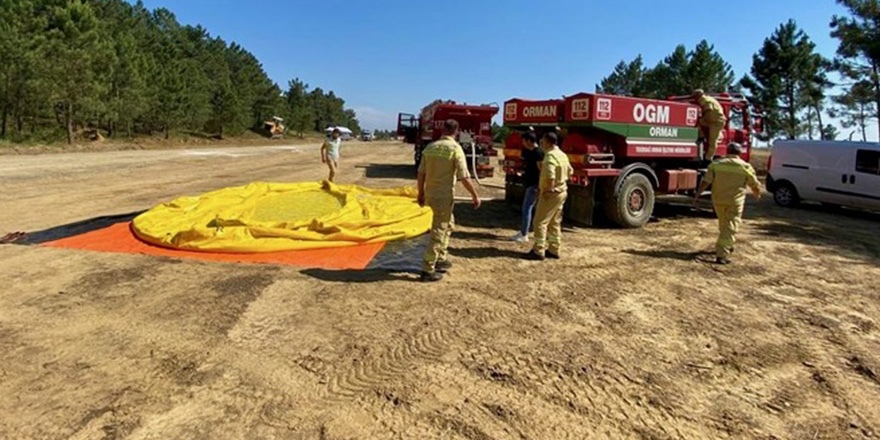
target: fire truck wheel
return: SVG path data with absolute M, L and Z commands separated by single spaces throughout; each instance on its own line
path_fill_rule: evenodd
M 655 192 L 651 181 L 644 174 L 634 173 L 625 177 L 618 194 L 609 198 L 605 204 L 606 214 L 610 220 L 625 228 L 639 228 L 643 226 L 649 221 L 654 209 L 655 201 Z

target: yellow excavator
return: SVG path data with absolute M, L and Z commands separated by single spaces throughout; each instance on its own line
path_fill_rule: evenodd
M 283 124 L 284 120 L 280 117 L 274 116 L 268 121 L 264 122 L 264 128 L 270 135 L 270 139 L 281 139 L 286 131 L 286 128 Z

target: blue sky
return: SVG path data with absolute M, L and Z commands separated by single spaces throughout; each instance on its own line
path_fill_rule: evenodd
M 777 26 L 793 17 L 827 56 L 833 55 L 837 43 L 828 35 L 831 16 L 845 12 L 834 0 L 740 0 L 733 2 L 699 2 L 691 0 L 554 0 L 538 1 L 512 0 L 393 1 L 294 0 L 258 1 L 232 0 L 144 0 L 148 8 L 167 7 L 185 24 L 203 24 L 212 34 L 242 44 L 262 61 L 268 74 L 283 87 L 290 78 L 299 77 L 311 85 L 338 92 L 357 113 L 365 128 L 394 129 L 397 112 L 415 112 L 437 97 L 473 103 L 502 103 L 511 97 L 550 98 L 594 89 L 595 84 L 621 60 L 643 55 L 648 65 L 653 65 L 682 43 L 690 48 L 705 38 L 732 64 L 738 77 L 749 70 L 752 56 Z

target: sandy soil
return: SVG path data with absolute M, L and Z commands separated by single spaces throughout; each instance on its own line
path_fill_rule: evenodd
M 64 143 L 40 144 L 17 144 L 0 141 L 0 156 L 7 155 L 36 155 L 93 152 L 128 151 L 135 150 L 167 150 L 200 148 L 253 147 L 272 145 L 295 145 L 321 142 L 322 136 L 316 133 L 301 138 L 295 135 L 289 135 L 285 139 L 271 140 L 255 133 L 248 132 L 240 136 L 221 139 L 190 134 L 183 137 L 176 136 L 166 140 L 162 136 L 110 139 L 95 142 L 80 140 L 71 145 Z
M 6 245 L 0 248 L 0 438 L 7 439 L 631 439 L 865 439 L 880 436 L 880 216 L 852 211 L 781 210 L 767 200 L 750 206 L 735 265 L 722 268 L 701 262 L 701 253 L 713 247 L 716 226 L 711 214 L 666 206 L 645 230 L 579 229 L 567 231 L 566 260 L 538 264 L 517 259 L 524 248 L 498 239 L 512 233 L 518 215 L 501 202 L 490 202 L 478 213 L 463 204 L 456 208 L 460 226 L 452 242 L 455 270 L 442 284 L 415 284 L 411 275 L 327 271 L 198 262 Z M 0 232 L 40 229 L 98 216 L 141 210 L 173 197 L 258 180 L 309 180 L 323 177 L 315 145 L 292 149 L 270 148 L 92 153 L 0 158 Z M 344 150 L 343 181 L 381 187 L 411 183 L 410 149 L 400 144 L 353 144 Z

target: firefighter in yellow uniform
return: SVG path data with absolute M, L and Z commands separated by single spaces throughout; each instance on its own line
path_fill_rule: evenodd
M 730 257 L 733 252 L 736 241 L 736 234 L 741 224 L 746 198 L 746 189 L 750 188 L 755 199 L 760 199 L 761 193 L 761 185 L 752 166 L 740 158 L 744 148 L 739 143 L 729 143 L 728 148 L 728 154 L 724 157 L 715 161 L 711 164 L 694 201 L 695 206 L 700 196 L 711 184 L 713 205 L 719 221 L 720 234 L 716 246 L 716 262 L 723 265 L 730 264 Z
M 481 202 L 471 181 L 463 149 L 455 139 L 459 131 L 459 123 L 454 120 L 447 120 L 444 124 L 444 137 L 424 148 L 418 174 L 419 205 L 428 206 L 433 210 L 433 221 L 431 231 L 431 240 L 425 254 L 421 280 L 427 282 L 440 281 L 452 265 L 448 258 L 448 245 L 454 226 L 454 218 L 453 214 L 455 185 L 457 181 L 461 181 L 472 197 L 472 201 L 475 209 L 480 207 Z
M 694 101 L 702 108 L 702 115 L 699 121 L 699 125 L 705 134 L 707 145 L 705 160 L 709 161 L 713 160 L 727 120 L 724 114 L 723 106 L 713 97 L 706 95 L 704 91 L 698 89 L 693 93 Z
M 539 183 L 539 195 L 534 222 L 535 240 L 533 249 L 526 255 L 526 259 L 541 261 L 546 258 L 559 259 L 561 246 L 563 211 L 564 205 L 567 198 L 567 185 L 573 174 L 573 170 L 567 156 L 558 146 L 558 137 L 553 133 L 548 133 L 541 139 L 541 147 L 545 152 Z

